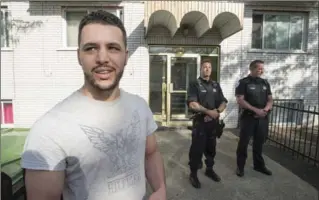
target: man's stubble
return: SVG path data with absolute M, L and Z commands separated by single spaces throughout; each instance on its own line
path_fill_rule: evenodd
M 88 84 L 89 84 L 94 88 L 100 91 L 112 91 L 118 86 L 121 79 L 123 75 L 124 71 L 124 69 L 117 74 L 116 75 L 115 79 L 111 85 L 105 86 L 101 85 L 94 79 L 92 74 L 89 74 L 84 72 L 85 79 Z

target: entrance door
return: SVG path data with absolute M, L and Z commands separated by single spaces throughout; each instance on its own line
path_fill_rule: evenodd
M 167 55 L 150 55 L 150 92 L 149 101 L 150 107 L 153 113 L 155 120 L 161 122 L 166 121 L 166 110 L 167 110 L 166 106 L 167 96 L 166 92 L 167 92 L 166 88 L 167 82 Z
M 169 102 L 167 110 L 167 115 L 169 116 L 169 120 L 188 120 L 189 116 L 187 104 L 186 105 L 188 87 L 190 82 L 196 81 L 198 75 L 198 71 L 200 64 L 200 57 L 197 55 L 185 55 L 182 57 L 176 57 L 174 56 L 170 57 L 168 64 L 168 78 L 169 82 L 168 83 L 169 87 L 167 92 L 167 102 Z

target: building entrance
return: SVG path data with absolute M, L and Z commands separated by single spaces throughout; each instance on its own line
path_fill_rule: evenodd
M 200 64 L 203 59 L 210 59 L 213 67 L 212 78 L 218 81 L 219 77 L 219 51 L 218 47 L 176 47 L 150 46 L 150 85 L 149 104 L 156 120 L 164 125 L 168 125 L 180 122 L 189 122 L 190 113 L 186 104 L 187 94 L 189 83 L 196 80 L 200 74 Z

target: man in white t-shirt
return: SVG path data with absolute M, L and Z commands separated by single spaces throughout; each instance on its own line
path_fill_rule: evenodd
M 166 191 L 163 162 L 157 147 L 156 139 L 154 133 L 157 127 L 147 103 L 142 98 L 119 89 L 119 83 L 128 59 L 126 32 L 121 20 L 113 14 L 103 11 L 97 11 L 89 14 L 82 19 L 79 26 L 78 48 L 78 60 L 84 73 L 85 81 L 83 86 L 55 106 L 35 122 L 27 138 L 22 158 L 22 166 L 25 170 L 25 179 L 27 199 L 32 200 L 59 200 L 63 196 L 63 200 L 141 200 L 145 198 L 147 178 L 154 191 L 149 199 L 166 200 Z

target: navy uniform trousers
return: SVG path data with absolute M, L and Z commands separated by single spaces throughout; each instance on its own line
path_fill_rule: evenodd
M 262 151 L 263 145 L 267 138 L 268 134 L 268 117 L 262 118 L 256 118 L 252 115 L 244 115 L 241 119 L 240 126 L 241 124 L 240 131 L 240 136 L 238 144 L 236 153 L 237 155 L 237 165 L 239 169 L 243 169 L 245 165 L 247 157 L 247 150 L 250 139 L 253 137 L 253 161 L 254 167 L 258 168 L 262 168 L 266 165 L 262 156 Z

